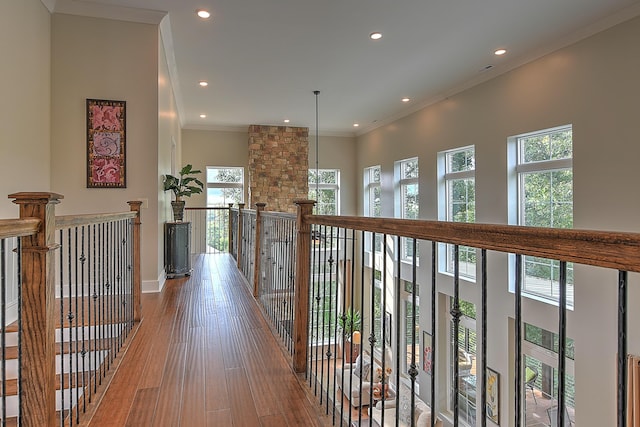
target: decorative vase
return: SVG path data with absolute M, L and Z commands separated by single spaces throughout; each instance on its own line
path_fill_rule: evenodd
M 172 201 L 171 203 L 172 205 L 174 222 L 182 222 L 184 214 L 185 201 L 179 200 L 181 201 Z

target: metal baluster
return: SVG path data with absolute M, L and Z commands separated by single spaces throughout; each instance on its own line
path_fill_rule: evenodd
M 522 380 L 522 323 L 521 304 L 522 282 L 523 277 L 522 264 L 522 254 L 515 254 L 515 265 L 515 315 L 515 363 L 515 425 L 520 427 L 522 415 L 522 400 L 521 398 L 523 389 Z
M 453 401 L 454 407 L 453 413 L 454 421 L 454 427 L 458 427 L 459 423 L 459 364 L 458 360 L 459 344 L 458 338 L 461 313 L 459 306 L 459 245 L 455 244 L 454 247 L 454 294 L 453 307 L 450 313 L 453 319 L 453 337 L 454 345 L 452 358 L 454 361 L 453 365 L 454 367 L 453 380 L 454 384 L 454 397 Z
M 488 298 L 487 291 L 487 254 L 486 249 L 481 249 L 481 312 L 482 310 L 481 319 L 481 360 L 482 358 L 481 366 L 481 426 L 486 427 L 487 410 L 486 405 L 486 383 L 487 361 L 487 302 Z
M 567 319 L 566 306 L 567 299 L 566 295 L 567 285 L 567 264 L 564 260 L 560 262 L 559 283 L 560 288 L 559 301 L 559 334 L 558 357 L 558 426 L 564 426 L 565 402 L 565 382 L 566 362 L 565 358 L 566 348 L 566 323 Z
M 343 233 L 342 240 L 343 246 L 342 251 L 343 255 L 342 257 L 343 263 L 342 267 L 343 287 L 342 309 L 343 323 L 346 327 L 346 315 L 347 309 L 346 298 L 347 288 L 346 290 L 347 270 L 347 229 L 342 228 Z M 352 342 L 353 330 L 354 311 L 353 308 L 353 295 L 351 292 L 349 305 L 350 307 L 351 318 L 349 342 L 349 358 L 352 364 L 354 361 L 352 360 L 353 352 L 353 340 Z M 344 374 L 345 358 L 346 350 L 345 337 L 346 335 L 344 327 L 342 331 L 343 345 L 341 368 Z M 344 409 L 344 399 L 340 399 L 340 412 L 341 426 L 342 424 Z M 344 390 L 344 375 L 342 375 L 341 378 L 340 390 Z M 334 392 L 334 400 L 336 399 L 337 387 L 337 383 Z M 338 259 L 340 259 L 340 245 L 338 245 Z M 334 373 L 337 371 L 337 366 L 335 365 Z M 340 230 L 338 233 L 338 239 L 340 239 Z M 337 277 L 335 282 L 338 283 Z M 337 288 L 335 292 L 339 292 Z M 349 419 L 351 418 L 349 414 Z
M 23 419 L 21 396 L 20 398 L 22 387 L 22 321 L 22 273 L 22 249 L 21 238 L 16 238 L 17 246 L 17 272 L 18 308 L 18 367 L 19 365 L 18 374 L 18 382 L 17 380 L 19 396 L 18 398 L 19 402 L 18 415 L 18 425 L 20 425 Z
M 619 271 L 618 286 L 618 358 L 617 362 L 618 366 L 617 391 L 617 398 L 618 418 L 617 423 L 618 427 L 625 427 L 627 424 L 627 412 L 626 405 L 627 387 L 626 383 L 627 379 L 627 367 L 626 363 L 627 351 L 627 321 L 628 299 L 627 291 L 628 275 L 627 271 Z
M 311 275 L 311 295 L 313 298 L 312 304 L 315 304 L 315 309 L 312 310 L 311 317 L 311 330 L 315 324 L 315 335 L 310 331 L 309 336 L 311 341 L 313 336 L 315 339 L 315 359 L 312 350 L 310 353 L 310 366 L 313 366 L 315 376 L 309 375 L 309 380 L 314 382 L 314 395 L 317 395 L 317 384 L 319 348 L 319 338 L 320 334 L 319 327 L 320 322 L 319 318 L 320 312 L 320 306 L 319 273 L 319 264 L 320 260 L 318 251 L 319 243 L 318 232 L 319 234 L 318 226 L 314 225 L 311 231 L 311 253 L 312 263 L 310 275 Z
M 86 348 L 86 340 L 85 331 L 86 327 L 85 308 L 85 270 L 86 266 L 85 241 L 85 226 L 82 226 L 81 231 L 81 254 L 80 258 L 81 266 L 80 270 L 81 274 L 80 282 L 81 288 L 81 313 L 80 315 L 82 328 L 81 326 L 82 344 L 81 352 L 82 360 L 82 373 L 83 405 L 83 412 L 87 411 L 86 410 L 86 356 L 87 353 Z
M 80 368 L 79 357 L 80 359 L 79 348 L 79 318 L 78 320 L 79 311 L 78 300 L 79 296 L 78 279 L 79 275 L 78 268 L 78 229 L 76 226 L 73 231 L 74 239 L 74 255 L 73 259 L 75 290 L 72 301 L 75 303 L 74 312 L 74 335 L 73 339 L 75 363 L 75 372 L 73 373 L 76 389 L 79 390 Z M 73 402 L 75 406 L 76 418 L 76 424 L 79 420 L 79 413 L 80 407 L 79 396 L 77 393 Z
M 373 367 L 373 358 L 375 346 L 376 339 L 375 334 L 375 307 L 374 303 L 375 287 L 375 243 L 374 244 L 374 255 L 372 261 L 371 277 L 370 306 L 371 331 L 369 336 L 370 350 L 371 363 Z M 373 407 L 373 393 L 369 393 L 369 408 Z M 371 233 L 372 238 L 372 242 L 375 242 L 376 237 L 376 232 Z M 362 393 L 362 380 L 360 386 L 360 390 Z M 372 378 L 367 378 L 367 380 L 371 380 Z
M 435 410 L 435 390 L 436 356 L 437 341 L 436 332 L 436 300 L 437 296 L 436 289 L 437 267 L 437 261 L 436 257 L 437 253 L 437 243 L 432 240 L 432 250 L 431 265 L 432 269 L 431 274 L 432 281 L 431 286 L 431 333 L 432 337 L 431 348 L 432 346 L 431 355 L 431 408 L 432 414 L 430 427 L 435 427 L 435 419 L 438 412 Z
M 411 365 L 408 372 L 411 379 L 411 407 L 415 409 L 415 384 L 418 373 L 416 362 L 416 352 L 417 352 L 415 331 L 417 322 L 416 316 L 417 306 L 417 269 L 417 241 L 414 237 L 413 241 L 412 272 L 412 325 L 411 329 L 412 345 L 412 356 Z M 412 426 L 415 426 L 415 412 L 412 410 Z M 398 385 L 400 380 L 399 369 L 399 355 L 398 358 L 398 368 L 397 383 Z M 400 293 L 400 289 L 398 289 L 398 300 Z M 396 425 L 398 425 L 398 418 L 396 418 Z M 398 334 L 398 342 L 400 341 L 400 337 Z M 436 418 L 433 414 L 431 418 Z
M 6 393 L 6 384 L 7 380 L 6 375 L 7 370 L 6 365 L 6 299 L 7 282 L 6 279 L 6 239 L 0 239 L 0 293 L 0 342 L 2 362 L 2 382 L 1 386 L 2 400 L 2 426 L 6 426 L 7 421 L 7 413 L 6 409 L 7 405 Z
M 59 266 L 60 288 L 59 302 L 60 310 L 60 324 L 58 329 L 60 336 L 60 358 L 61 362 L 60 378 L 61 387 L 60 388 L 61 398 L 60 419 L 61 425 L 64 425 L 65 390 L 64 361 L 64 309 L 64 252 L 65 248 L 63 244 L 64 240 L 64 231 L 60 230 L 59 239 L 60 237 Z
M 365 270 L 365 247 L 364 243 L 365 239 L 365 232 L 360 230 L 361 246 L 360 270 L 361 272 L 359 288 L 360 290 L 360 305 L 362 312 L 362 318 L 364 319 L 364 300 L 365 278 L 364 274 Z M 362 374 L 364 362 L 364 341 L 362 340 L 363 336 L 361 336 L 360 352 L 362 354 L 360 366 L 360 371 L 358 374 L 359 380 L 358 382 L 359 396 L 362 396 L 362 383 L 363 381 Z M 358 425 L 361 425 L 362 421 L 362 411 L 358 411 Z M 355 256 L 354 259 L 354 267 L 351 271 L 355 272 Z M 373 294 L 371 294 L 371 302 L 373 307 Z M 372 244 L 372 252 L 375 253 L 375 248 Z M 362 331 L 364 331 L 364 321 L 362 322 Z M 373 278 L 373 269 L 371 269 L 372 276 Z M 372 320 L 373 325 L 373 317 Z
M 326 300 L 326 286 L 327 281 L 326 272 L 327 254 L 325 236 L 326 230 L 326 226 L 321 226 L 321 230 L 320 239 L 322 251 L 322 300 L 323 303 L 320 305 L 322 314 L 322 344 L 328 341 L 325 336 L 326 326 L 326 313 L 324 301 Z M 321 369 L 320 405 L 323 405 L 323 393 L 322 393 L 324 385 L 324 354 Z M 327 358 L 330 358 L 330 346 L 328 346 L 327 353 Z
M 68 327 L 68 343 L 67 352 L 62 354 L 62 358 L 66 355 L 68 359 L 68 368 L 69 400 L 69 409 L 68 416 L 71 425 L 73 422 L 73 389 L 75 384 L 73 374 L 73 323 L 74 317 L 72 302 L 72 262 L 71 253 L 72 249 L 71 242 L 71 229 L 67 229 L 67 245 L 66 249 L 67 263 L 67 291 L 68 311 L 67 315 Z M 63 299 L 64 295 L 60 295 Z
M 388 338 L 391 343 L 391 337 L 386 337 L 387 327 L 387 318 L 386 314 L 387 304 L 387 262 L 388 250 L 386 242 L 387 242 L 387 234 L 383 234 L 383 255 L 382 260 L 383 264 L 382 273 L 382 328 L 381 332 L 382 342 L 382 362 L 381 364 L 383 376 L 386 368 L 386 341 Z M 385 425 L 385 410 L 384 405 L 382 405 L 381 420 L 381 425 Z M 380 391 L 383 397 L 383 390 Z M 372 356 L 375 353 L 371 352 Z
M 333 291 L 332 286 L 335 277 L 337 281 L 337 260 L 334 256 L 334 235 L 335 231 L 334 226 L 330 226 L 330 244 L 329 249 L 330 253 L 329 266 L 330 271 L 329 274 L 329 313 L 332 313 L 332 303 Z M 335 343 L 338 336 L 337 331 L 338 327 L 337 323 L 338 313 L 338 306 L 337 301 L 334 309 L 333 307 L 334 312 L 333 323 L 330 314 L 330 327 L 333 327 L 333 334 L 334 342 L 333 355 L 330 350 L 327 352 L 327 369 L 329 373 L 329 366 L 332 355 L 335 368 L 337 361 L 337 354 L 338 352 Z M 328 406 L 330 402 L 329 398 L 331 379 L 329 376 L 327 386 L 327 399 L 326 403 Z M 335 390 L 336 377 L 335 370 L 334 368 L 333 382 Z M 333 405 L 333 420 L 335 424 L 335 405 Z M 332 347 L 328 345 L 329 350 Z

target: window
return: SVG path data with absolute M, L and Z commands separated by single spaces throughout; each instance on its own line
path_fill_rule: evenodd
M 365 181 L 365 194 L 364 207 L 366 216 L 375 217 L 381 217 L 381 178 L 380 180 L 381 170 L 379 165 L 371 167 L 365 169 L 364 179 Z M 375 252 L 381 252 L 382 248 L 382 235 L 376 233 L 375 240 Z M 371 237 L 368 236 L 366 244 L 367 249 L 371 251 Z
M 522 391 L 524 395 L 526 420 L 533 419 L 538 408 L 538 401 L 557 401 L 558 379 L 558 356 L 559 336 L 555 333 L 525 322 L 524 327 L 523 360 L 525 372 L 523 377 L 524 387 Z M 571 420 L 575 420 L 575 403 L 574 358 L 574 341 L 567 337 L 565 348 L 566 363 L 565 380 L 565 401 L 567 409 L 567 414 Z M 536 424 L 527 422 L 526 426 Z
M 458 349 L 456 357 L 455 345 L 454 328 L 453 318 L 450 319 L 450 341 L 451 347 L 450 356 L 450 409 L 453 410 L 454 404 L 454 387 L 455 381 L 458 381 L 458 411 L 459 419 L 471 426 L 475 426 L 476 412 L 476 326 L 475 322 L 476 316 L 476 309 L 474 304 L 465 301 L 459 300 L 459 307 L 462 314 L 460 320 L 457 339 L 458 345 Z M 458 363 L 458 378 L 454 378 L 454 363 Z M 450 299 L 450 308 L 453 308 L 453 299 Z
M 441 193 L 444 193 L 444 209 L 441 209 L 441 219 L 454 222 L 475 222 L 475 150 L 473 146 L 462 148 L 444 152 L 439 155 L 440 168 L 443 174 Z M 459 272 L 461 276 L 475 279 L 476 273 L 476 248 L 461 246 L 458 249 Z M 445 249 L 444 270 L 448 273 L 454 274 L 454 245 L 442 245 Z
M 568 126 L 515 137 L 517 152 L 518 202 L 518 224 L 527 226 L 565 228 L 573 228 L 573 187 L 572 164 L 572 128 Z M 559 299 L 559 262 L 539 257 L 527 256 L 523 258 L 524 271 L 523 293 L 555 301 Z M 573 307 L 573 263 L 567 265 L 567 301 L 569 306 Z
M 241 203 L 243 200 L 244 178 L 244 168 L 240 167 L 207 167 L 207 206 L 211 207 L 220 206 L 228 206 L 229 203 Z
M 338 169 L 319 169 L 318 171 L 309 169 L 309 198 L 317 202 L 314 208 L 314 213 L 320 215 L 339 215 L 339 195 L 340 173 Z
M 311 257 L 316 261 L 312 262 L 313 289 L 310 289 L 310 314 L 309 318 L 311 322 L 310 330 L 314 341 L 326 344 L 334 341 L 335 333 L 337 329 L 336 324 L 337 320 L 336 313 L 338 306 L 337 293 L 338 295 L 338 284 L 336 266 L 334 261 L 336 254 L 333 249 L 321 244 L 321 246 L 314 249 L 318 252 Z
M 383 313 L 382 298 L 382 271 L 374 268 L 374 277 L 375 281 L 374 294 L 374 319 L 373 323 L 375 342 L 375 348 L 380 349 L 382 348 L 382 317 Z
M 419 296 L 419 285 L 415 287 L 416 296 L 415 315 L 415 321 L 414 323 L 413 286 L 413 282 L 402 280 L 402 284 L 401 297 L 403 301 L 403 312 L 404 342 L 405 356 L 403 360 L 403 368 L 402 375 L 410 379 L 409 372 L 412 362 L 418 367 L 420 366 L 420 337 L 419 319 L 420 315 Z
M 419 187 L 418 180 L 419 176 L 418 159 L 414 158 L 397 162 L 396 167 L 398 179 L 399 199 L 399 217 L 405 219 L 418 219 L 419 215 Z M 413 257 L 413 243 L 412 239 L 403 238 L 401 244 L 402 255 L 403 259 L 408 259 Z

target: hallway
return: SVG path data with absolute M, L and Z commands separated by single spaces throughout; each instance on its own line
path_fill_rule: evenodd
M 197 255 L 192 262 L 194 269 L 191 277 L 167 280 L 162 294 L 143 294 L 143 321 L 123 360 L 103 401 L 88 425 L 93 426 L 297 426 L 322 426 L 331 424 L 318 412 L 322 409 L 311 402 L 289 366 L 262 315 L 232 257 L 228 254 Z

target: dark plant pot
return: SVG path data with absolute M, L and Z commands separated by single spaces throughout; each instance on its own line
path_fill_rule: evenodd
M 181 222 L 183 221 L 184 213 L 185 201 L 172 201 L 171 203 L 172 205 L 174 222 Z

